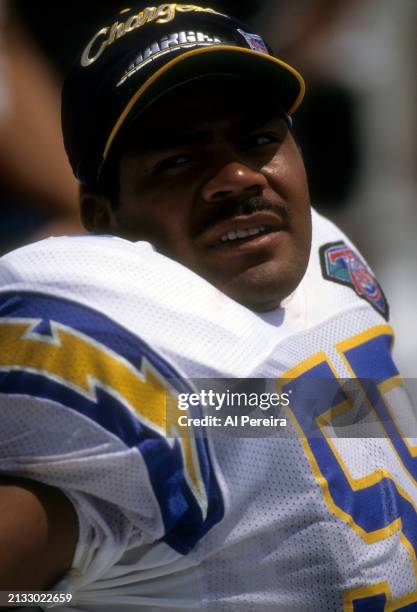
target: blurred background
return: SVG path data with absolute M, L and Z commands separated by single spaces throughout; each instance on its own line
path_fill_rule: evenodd
M 228 12 L 249 23 L 270 42 L 278 55 L 300 70 L 307 82 L 307 96 L 295 119 L 295 127 L 304 152 L 314 206 L 335 221 L 356 244 L 373 269 L 385 292 L 391 307 L 392 320 L 397 331 L 396 360 L 404 376 L 417 379 L 417 242 L 416 238 L 417 218 L 417 0 L 204 0 L 201 4 Z M 116 12 L 130 5 L 116 0 L 73 0 L 69 3 L 19 0 L 0 1 L 0 254 L 26 243 L 51 235 L 83 233 L 78 216 L 78 190 L 64 152 L 60 130 L 60 89 L 63 76 L 93 33 L 112 19 Z

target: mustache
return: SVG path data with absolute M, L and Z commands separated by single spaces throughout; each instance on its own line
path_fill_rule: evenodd
M 214 225 L 233 218 L 237 216 L 248 216 L 257 212 L 265 211 L 272 212 L 281 218 L 285 226 L 290 225 L 290 214 L 286 206 L 270 202 L 261 196 L 253 196 L 245 198 L 235 198 L 221 201 L 216 205 L 211 203 L 210 210 L 204 220 L 203 219 L 199 229 L 199 233 L 209 228 Z

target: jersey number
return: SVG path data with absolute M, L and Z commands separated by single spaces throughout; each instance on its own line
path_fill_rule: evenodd
M 366 543 L 378 542 L 400 531 L 401 540 L 409 554 L 417 578 L 417 508 L 414 501 L 388 470 L 380 468 L 368 476 L 357 478 L 351 475 L 326 430 L 334 418 L 348 413 L 353 407 L 352 397 L 338 378 L 336 372 L 325 353 L 321 352 L 285 374 L 285 378 L 290 379 L 283 387 L 292 397 L 290 415 L 299 433 L 314 474 L 322 488 L 325 499 L 330 511 L 348 523 Z M 336 346 L 337 350 L 355 382 L 367 408 L 381 427 L 402 467 L 417 489 L 417 448 L 410 445 L 393 418 L 387 398 L 387 392 L 401 388 L 402 382 L 390 353 L 393 338 L 392 329 L 387 325 L 375 327 Z M 417 610 L 417 591 L 394 601 L 388 583 L 382 582 L 376 585 L 346 592 L 344 598 L 344 610 L 354 612 L 369 610 L 376 612 L 399 610 Z M 320 393 L 314 394 L 315 401 L 311 402 L 312 394 L 304 392 L 314 384 L 320 385 Z

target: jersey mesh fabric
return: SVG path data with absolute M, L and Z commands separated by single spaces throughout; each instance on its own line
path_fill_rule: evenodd
M 328 510 L 319 484 L 315 479 L 300 440 L 229 440 L 215 440 L 216 455 L 229 488 L 230 506 L 238 509 L 236 514 L 227 519 L 215 530 L 216 552 L 204 550 L 202 563 L 207 581 L 207 610 L 271 610 L 295 611 L 307 607 L 313 611 L 343 609 L 343 591 L 388 580 L 396 596 L 409 592 L 416 583 L 412 562 L 401 542 L 399 531 L 383 541 L 367 544 L 343 521 Z M 276 353 L 278 363 L 298 363 L 322 350 L 331 356 L 336 354 L 335 343 L 381 322 L 380 318 L 365 306 L 360 306 L 289 340 L 283 341 Z M 416 486 L 407 476 L 385 437 L 365 439 L 341 439 L 338 448 L 346 450 L 341 453 L 353 477 L 367 476 L 382 466 L 388 467 L 404 489 L 416 501 Z M 201 546 L 209 546 L 208 539 Z M 397 571 L 400 565 L 404 572 Z M 347 376 L 342 369 L 341 376 Z

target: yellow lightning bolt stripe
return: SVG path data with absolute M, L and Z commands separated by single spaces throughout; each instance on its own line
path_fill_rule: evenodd
M 73 329 L 51 321 L 54 339 L 30 332 L 34 324 L 33 320 L 18 321 L 7 319 L 0 322 L 0 370 L 21 370 L 39 374 L 56 381 L 95 401 L 95 387 L 100 386 L 132 410 L 144 424 L 163 436 L 167 435 L 173 438 L 177 436 L 173 423 L 177 422 L 176 414 L 167 419 L 167 395 L 175 393 L 153 367 L 143 359 L 142 371 L 136 369 L 126 360 L 105 346 Z M 187 481 L 201 508 L 204 518 L 207 512 L 207 498 L 198 463 L 198 456 L 193 434 L 189 429 L 187 435 L 178 438 L 182 452 Z M 169 401 L 169 408 L 180 413 L 177 401 Z

